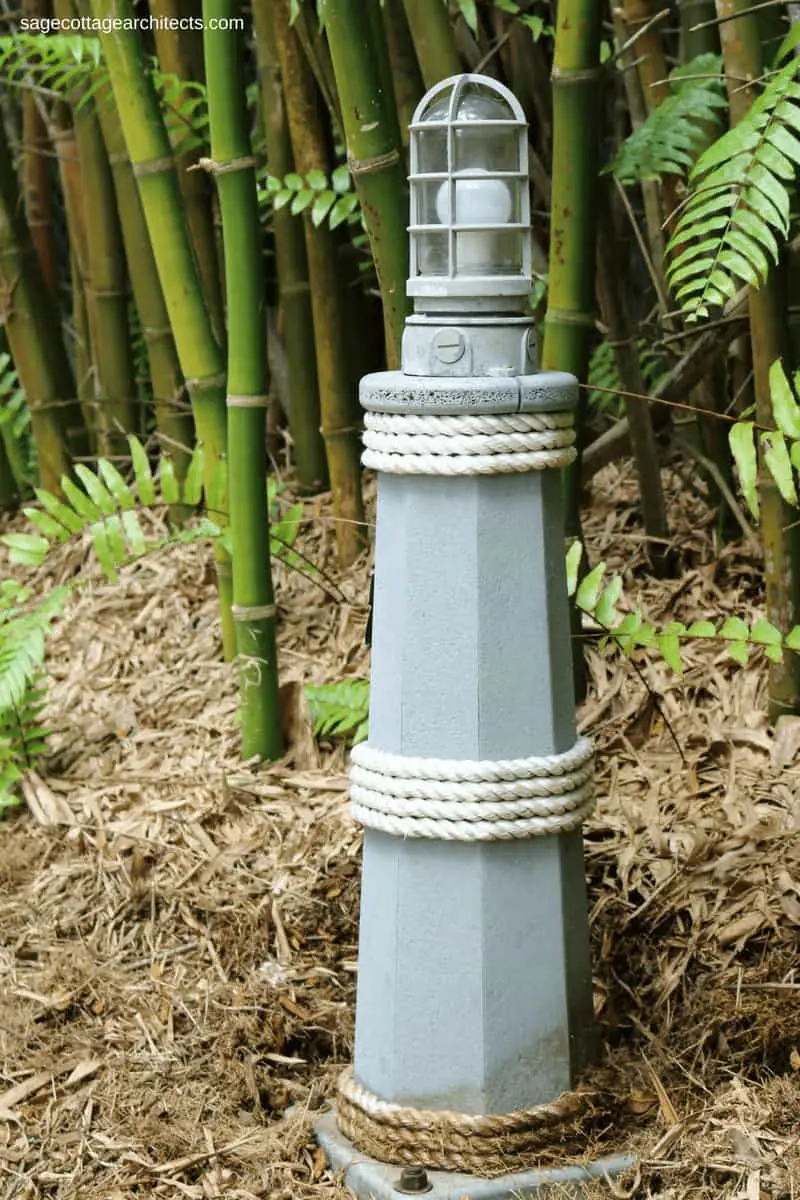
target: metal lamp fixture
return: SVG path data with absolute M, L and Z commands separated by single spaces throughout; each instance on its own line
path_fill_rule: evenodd
M 418 106 L 410 127 L 411 269 L 407 293 L 415 298 L 417 311 L 426 309 L 425 299 L 528 296 L 531 285 L 530 246 L 530 206 L 528 180 L 527 124 L 518 101 L 504 86 L 483 77 L 466 75 L 445 81 L 432 89 Z

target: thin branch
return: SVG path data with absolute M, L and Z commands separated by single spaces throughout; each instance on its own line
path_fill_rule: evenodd
M 670 8 L 665 8 L 658 12 L 651 18 L 622 45 L 607 61 L 607 64 L 613 63 L 622 56 L 646 33 L 656 24 L 670 15 Z

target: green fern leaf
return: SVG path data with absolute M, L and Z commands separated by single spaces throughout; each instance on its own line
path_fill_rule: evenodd
M 348 679 L 336 683 L 317 686 L 307 684 L 304 690 L 314 733 L 316 737 L 329 737 L 348 738 L 354 742 L 363 740 L 367 732 L 369 685 L 366 679 Z
M 668 247 L 668 280 L 688 320 L 697 320 L 732 297 L 743 283 L 758 288 L 768 276 L 768 257 L 775 261 L 778 254 L 777 236 L 786 237 L 789 229 L 791 200 L 789 186 L 793 185 L 800 154 L 800 142 L 794 132 L 800 130 L 800 88 L 794 80 L 798 65 L 793 61 L 771 78 L 743 120 L 720 138 L 701 156 L 690 176 L 691 191 Z M 709 248 L 709 238 L 697 235 L 699 224 L 711 217 L 725 216 L 725 222 L 714 227 L 715 245 Z
M 131 435 L 127 438 L 131 454 L 131 459 L 137 487 L 138 496 L 141 503 L 147 505 L 153 505 L 157 503 L 157 493 L 147 453 L 141 443 L 135 436 Z
M 721 126 L 721 118 L 727 106 L 721 57 L 705 53 L 670 74 L 671 95 L 649 114 L 645 122 L 626 139 L 613 161 L 604 171 L 613 173 L 623 184 L 662 179 L 665 174 L 685 174 L 709 140 L 709 130 Z

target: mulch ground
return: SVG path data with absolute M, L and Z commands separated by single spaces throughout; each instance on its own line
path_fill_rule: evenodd
M 204 546 L 171 547 L 127 569 L 116 586 L 98 580 L 72 606 L 49 647 L 51 751 L 26 786 L 27 804 L 0 821 L 0 1197 L 123 1200 L 135 1197 L 330 1200 L 348 1195 L 313 1142 L 312 1121 L 352 1054 L 360 837 L 347 812 L 346 750 L 314 744 L 303 707 L 301 684 L 366 675 L 367 562 L 336 570 L 330 508 L 325 500 L 311 503 L 299 546 L 323 571 L 315 577 L 277 565 L 281 663 L 291 747 L 284 762 L 263 768 L 238 761 L 235 677 L 221 660 L 211 554 Z M 742 670 L 715 643 L 697 643 L 688 651 L 682 679 L 654 658 L 606 656 L 590 643 L 591 687 L 579 719 L 599 747 L 598 809 L 586 828 L 597 1010 L 609 1088 L 608 1104 L 587 1133 L 587 1153 L 637 1150 L 642 1166 L 610 1185 L 616 1197 L 780 1199 L 800 1194 L 800 734 L 792 721 L 771 732 L 764 716 L 767 663 L 758 655 Z M 757 613 L 762 599 L 761 565 L 741 542 L 718 551 L 704 500 L 666 472 L 680 572 L 667 582 L 646 579 L 631 470 L 612 465 L 597 478 L 585 532 L 590 553 L 625 575 L 627 596 L 656 621 Z M 33 580 L 38 589 L 93 566 L 87 546 L 71 546 Z

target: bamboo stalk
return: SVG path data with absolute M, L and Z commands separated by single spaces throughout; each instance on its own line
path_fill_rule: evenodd
M 147 349 L 157 433 L 162 450 L 170 454 L 179 482 L 184 479 L 194 440 L 194 424 L 143 211 L 110 85 L 106 85 L 97 92 L 97 112 L 112 174 L 117 207 L 134 300 L 138 311 Z M 188 513 L 179 506 L 174 506 L 170 513 L 173 523 L 179 523 Z M 90 0 L 79 0 L 80 15 L 91 15 Z
M 198 150 L 176 155 L 176 166 L 190 241 L 195 255 L 214 334 L 220 343 L 224 342 L 225 332 L 223 289 L 214 220 L 213 191 L 204 172 L 192 169 L 198 157 Z M 184 0 L 151 0 L 151 14 L 161 21 L 154 30 L 158 61 L 162 71 L 188 81 L 202 79 L 202 40 L 180 23 L 193 14 Z
M 273 228 L 290 400 L 287 413 L 292 437 L 298 481 L 302 490 L 310 494 L 323 490 L 327 485 L 328 475 L 324 444 L 320 432 L 320 406 L 314 340 L 314 329 L 304 232 L 302 224 L 286 208 L 273 212 Z M 295 168 L 273 24 L 274 15 L 267 5 L 254 4 L 253 14 L 269 173 L 282 179 Z
M 406 16 L 426 89 L 430 89 L 435 83 L 461 72 L 462 68 L 446 6 L 429 0 L 404 0 Z
M 7 341 L 28 404 L 38 459 L 40 486 L 58 495 L 62 476 L 69 471 L 71 463 L 69 431 L 74 428 L 78 435 L 77 453 L 81 452 L 80 436 L 84 429 L 77 402 L 71 368 L 63 340 L 59 315 L 45 281 L 23 215 L 16 175 L 3 125 L 0 121 L 0 304 L 2 308 Z
M 137 402 L 128 313 L 129 292 L 125 257 L 110 165 L 96 115 L 90 105 L 74 106 L 74 123 L 81 173 L 88 257 L 88 276 L 86 292 L 92 331 L 95 395 L 99 405 L 100 449 L 105 456 L 118 457 L 127 454 L 127 435 L 141 433 L 140 415 Z
M 393 84 L 401 137 L 405 149 L 408 145 L 409 139 L 408 127 L 412 119 L 414 111 L 425 90 L 402 0 L 385 0 L 383 11 L 388 49 L 392 72 Z
M 785 634 L 800 621 L 800 531 L 794 511 L 784 502 L 770 473 L 761 461 L 758 480 L 764 548 L 767 619 Z M 716 0 L 719 18 L 729 17 L 719 27 L 727 79 L 732 127 L 745 117 L 758 93 L 756 81 L 761 77 L 764 66 L 758 20 L 748 0 Z M 774 425 L 768 375 L 770 365 L 784 354 L 786 347 L 785 301 L 783 272 L 772 270 L 765 284 L 750 293 L 749 306 L 757 423 L 770 427 Z M 800 714 L 800 655 L 786 652 L 781 663 L 769 662 L 769 709 L 771 719 L 776 720 L 781 714 Z M 747 86 L 741 86 L 741 79 L 753 81 Z
M 333 496 L 338 554 L 342 562 L 347 564 L 356 558 L 364 546 L 364 510 L 362 497 L 359 448 L 353 421 L 353 398 L 346 350 L 347 336 L 335 242 L 330 229 L 323 224 L 315 228 L 307 212 L 303 216 L 308 262 L 322 421 L 322 429 Z M 296 169 L 304 175 L 314 168 L 329 172 L 325 132 L 322 122 L 315 83 L 298 39 L 289 24 L 289 0 L 273 0 L 276 35 Z
M 233 550 L 233 588 L 238 652 L 241 670 L 241 724 L 243 757 L 279 758 L 283 751 L 279 697 L 274 594 L 270 567 L 265 415 L 268 401 L 268 372 L 264 315 L 264 282 L 254 160 L 247 131 L 244 76 L 240 54 L 240 41 L 230 22 L 240 9 L 237 0 L 203 0 L 204 42 L 213 167 L 220 201 L 227 281 L 228 345 L 228 421 L 230 525 Z M 230 30 L 210 29 L 211 22 L 227 22 Z
M 542 355 L 542 368 L 567 371 L 585 382 L 594 330 L 594 309 L 598 116 L 602 108 L 600 97 L 600 7 L 592 0 L 562 0 L 558 12 L 553 69 L 553 154 L 548 301 Z M 580 460 L 568 473 L 567 494 L 567 527 L 569 535 L 579 535 Z M 580 403 L 577 418 L 580 449 L 584 406 Z
M 387 82 L 388 64 L 385 44 L 376 37 L 380 19 L 379 0 L 327 0 L 325 10 L 326 29 L 341 103 L 349 163 L 360 199 L 383 303 L 388 367 L 399 367 L 402 333 L 410 307 L 405 293 L 408 273 L 407 184 L 395 104 Z
M 33 89 L 25 89 L 22 100 L 22 133 L 23 151 L 22 174 L 25 215 L 46 285 L 52 296 L 57 296 L 58 277 L 53 218 L 53 183 L 49 160 L 50 146 L 46 123 L 36 94 Z M 23 0 L 22 9 L 27 18 L 40 18 L 48 16 L 52 10 L 48 0 Z
M 680 57 L 682 63 L 686 63 L 703 53 L 719 53 L 720 47 L 717 25 L 712 23 L 716 15 L 715 0 L 679 0 L 680 36 Z
M 9 441 L 14 437 L 6 425 L 0 425 L 0 511 L 14 507 L 19 495 L 18 483 L 11 465 L 7 450 Z
M 595 258 L 598 116 L 602 107 L 600 97 L 600 6 L 592 0 L 561 0 L 558 10 L 552 75 L 553 91 L 553 145 L 548 299 L 544 325 L 542 368 L 566 371 L 586 382 L 594 325 Z M 566 533 L 580 537 L 581 454 L 586 393 L 580 392 L 576 418 L 578 459 L 566 474 Z M 586 678 L 581 637 L 581 616 L 575 604 L 571 608 L 574 688 L 578 701 L 585 696 Z
M 174 158 L 134 27 L 132 0 L 92 0 L 93 15 L 101 20 L 119 18 L 129 26 L 99 34 L 111 79 L 116 106 L 139 192 L 178 355 L 190 395 L 198 438 L 204 444 L 206 494 L 212 494 L 217 477 L 217 461 L 225 458 L 227 446 L 224 359 L 209 319 L 202 286 L 183 216 Z M 230 611 L 232 584 L 229 557 L 217 539 L 215 546 L 224 649 L 228 658 L 235 653 L 235 633 Z
M 663 576 L 668 568 L 667 540 L 669 535 L 666 507 L 660 474 L 657 445 L 648 403 L 642 399 L 626 397 L 625 402 L 631 446 L 636 466 L 648 557 L 657 576 Z M 607 236 L 599 240 L 599 267 L 597 281 L 598 293 L 621 384 L 624 391 L 642 396 L 646 394 L 634 332 L 622 288 L 623 277 Z

